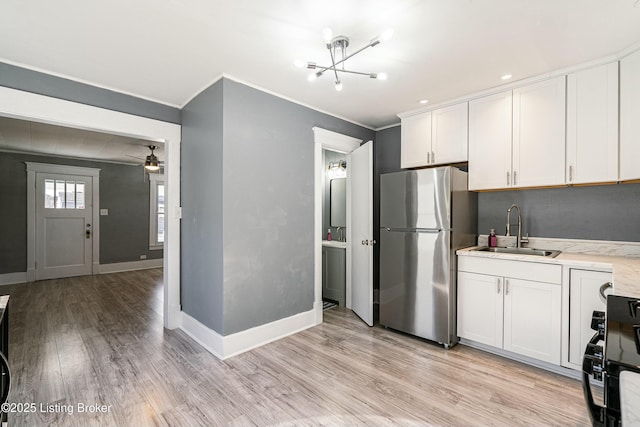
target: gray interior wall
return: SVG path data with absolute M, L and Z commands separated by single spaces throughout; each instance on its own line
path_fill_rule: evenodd
M 224 334 L 230 334 L 310 310 L 314 300 L 314 224 L 314 138 L 311 128 L 315 126 L 365 140 L 373 139 L 373 131 L 316 111 L 224 78 L 224 270 Z
M 100 216 L 100 264 L 141 260 L 139 255 L 146 255 L 148 259 L 162 258 L 163 250 L 149 250 L 149 182 L 144 180 L 141 167 L 110 163 L 13 153 L 0 152 L 0 237 L 0 274 L 16 272 L 25 272 L 27 268 L 27 211 L 26 206 L 27 198 L 26 161 L 96 168 L 100 168 L 100 207 L 109 209 L 109 216 Z
M 498 235 L 505 235 L 507 209 L 514 203 L 518 204 L 522 210 L 523 235 L 528 232 L 531 236 L 595 240 L 626 241 L 640 242 L 640 184 L 621 184 L 615 185 L 528 190 L 479 193 L 478 202 L 479 215 L 478 222 L 478 230 L 480 234 L 488 234 L 491 228 L 495 228 Z M 518 220 L 512 216 L 512 224 Z
M 67 79 L 50 75 L 5 63 L 0 62 L 0 86 L 48 96 L 135 115 L 179 124 L 180 120 L 180 110 L 177 108 L 97 87 Z
M 330 206 L 331 208 L 330 199 L 330 186 L 331 178 L 327 175 L 326 170 L 330 162 L 333 162 L 341 160 L 346 160 L 346 154 L 336 152 L 328 150 L 323 150 L 323 164 L 325 168 L 323 180 L 324 181 L 323 208 L 323 220 L 321 232 L 322 239 L 326 241 L 328 228 L 331 228 L 330 221 Z M 337 240 L 338 237 L 336 233 L 336 229 L 332 229 L 333 239 Z M 343 235 L 346 237 L 346 227 Z M 348 171 L 348 164 L 347 169 Z
M 226 167 L 223 162 L 223 82 L 218 81 L 187 104 L 182 111 L 181 176 L 181 202 L 183 207 L 181 229 L 181 302 L 183 311 L 218 333 L 223 335 L 223 207 L 223 172 Z M 240 163 L 233 166 L 247 173 L 251 172 Z
M 374 146 L 374 185 L 373 196 L 374 212 L 373 219 L 374 227 L 373 234 L 376 241 L 380 242 L 380 219 L 379 215 L 380 209 L 379 187 L 381 174 L 395 172 L 402 170 L 400 167 L 400 125 L 382 130 L 376 132 Z M 374 317 L 377 322 L 379 312 L 379 277 L 380 249 L 379 245 L 375 245 L 374 248 Z

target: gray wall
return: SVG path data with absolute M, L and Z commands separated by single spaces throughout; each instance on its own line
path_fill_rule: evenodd
M 312 127 L 316 126 L 366 140 L 373 138 L 374 132 L 224 78 L 202 93 L 186 106 L 182 114 L 183 134 L 182 150 L 183 244 L 182 308 L 199 321 L 223 335 L 227 335 L 294 315 L 312 309 L 314 297 L 313 269 L 314 167 L 314 143 Z M 220 162 L 216 172 L 198 165 L 197 156 L 217 156 Z M 207 234 L 211 242 L 193 240 L 196 232 Z M 212 223 L 199 231 L 196 226 L 206 219 Z M 185 273 L 192 268 L 202 272 L 196 277 Z M 194 205 L 195 196 L 210 200 Z M 191 185 L 198 189 L 189 195 Z M 192 253 L 195 259 L 186 259 Z
M 100 208 L 109 208 L 109 216 L 100 216 L 100 264 L 140 260 L 140 255 L 147 255 L 147 259 L 162 258 L 163 250 L 149 250 L 149 182 L 144 180 L 141 167 L 109 163 L 0 152 L 0 237 L 0 274 L 26 271 L 27 237 L 26 205 L 27 197 L 27 186 L 25 161 L 100 168 Z
M 180 109 L 112 91 L 23 68 L 0 62 L 0 86 L 21 90 L 107 109 L 178 124 L 180 123 Z
M 505 235 L 506 211 L 513 202 L 522 208 L 523 236 L 527 231 L 531 236 L 597 240 L 626 241 L 640 242 L 640 184 L 622 184 L 616 185 L 581 187 L 478 193 L 479 210 L 478 229 L 480 234 L 488 234 L 491 228 L 495 228 L 498 235 Z M 512 222 L 516 224 L 517 218 L 512 218 Z
M 226 167 L 223 162 L 223 81 L 218 81 L 191 101 L 182 111 L 181 176 L 181 192 L 183 211 L 181 230 L 181 302 L 183 311 L 218 333 L 223 334 L 223 172 Z
M 374 187 L 373 192 L 374 216 L 373 220 L 374 224 L 373 236 L 376 241 L 380 242 L 380 219 L 379 214 L 380 210 L 379 187 L 381 174 L 395 172 L 402 170 L 400 167 L 400 145 L 401 129 L 399 125 L 394 127 L 389 128 L 376 132 L 374 146 Z M 379 274 L 380 248 L 378 244 L 374 248 L 374 315 L 376 322 L 379 314 Z

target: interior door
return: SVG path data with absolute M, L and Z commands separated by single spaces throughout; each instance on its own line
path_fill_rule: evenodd
M 57 278 L 92 274 L 92 244 L 93 240 L 92 219 L 92 177 L 43 173 L 36 173 L 36 280 Z
M 370 141 L 354 150 L 350 155 L 348 176 L 351 204 L 351 293 L 352 309 L 368 326 L 373 326 L 373 247 L 374 243 L 373 236 L 373 153 L 372 142 Z

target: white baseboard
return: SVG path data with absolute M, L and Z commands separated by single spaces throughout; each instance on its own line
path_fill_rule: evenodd
M 152 259 L 136 261 L 115 263 L 105 264 L 100 264 L 98 268 L 98 274 L 102 274 L 131 271 L 163 267 L 163 259 L 161 258 L 159 259 Z
M 184 312 L 182 312 L 182 320 L 181 329 L 219 359 L 223 360 L 296 333 L 316 325 L 316 310 L 312 309 L 289 317 L 272 322 L 229 335 L 223 336 L 205 326 Z
M 0 274 L 0 285 L 5 285 L 21 283 L 27 283 L 27 272 L 15 272 L 11 273 Z

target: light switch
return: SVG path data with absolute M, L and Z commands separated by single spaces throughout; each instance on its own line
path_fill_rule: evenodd
M 103 216 L 107 216 L 109 214 L 108 209 L 100 209 L 100 215 Z

